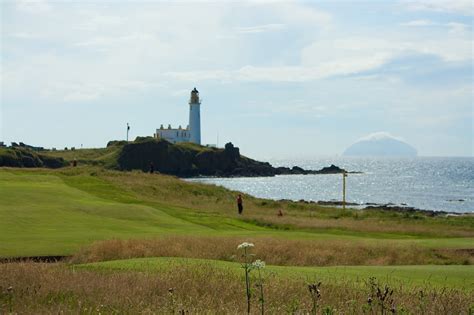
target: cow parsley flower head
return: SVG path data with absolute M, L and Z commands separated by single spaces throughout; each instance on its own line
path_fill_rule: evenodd
M 257 269 L 261 269 L 265 268 L 265 262 L 261 260 L 257 259 L 259 260 L 256 260 L 256 261 L 252 263 L 253 268 Z
M 242 249 L 254 247 L 254 244 L 253 243 L 243 242 L 242 244 L 238 245 L 237 249 Z

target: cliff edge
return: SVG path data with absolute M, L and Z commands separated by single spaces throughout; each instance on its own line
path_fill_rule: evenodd
M 182 177 L 205 176 L 213 176 L 226 177 L 241 176 L 245 177 L 260 176 L 290 175 L 301 174 L 332 174 L 344 172 L 344 170 L 334 165 L 318 170 L 305 170 L 296 166 L 292 168 L 282 167 L 275 168 L 270 163 L 257 161 L 241 155 L 239 149 L 231 143 L 227 143 L 223 149 L 201 146 L 190 143 L 185 143 L 173 144 L 167 141 L 150 138 L 143 138 L 124 145 L 118 155 L 117 162 L 117 167 L 121 170 L 138 170 L 148 171 L 152 168 L 158 172 Z

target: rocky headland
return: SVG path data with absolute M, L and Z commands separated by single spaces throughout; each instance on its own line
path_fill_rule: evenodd
M 106 168 L 125 171 L 140 170 L 147 172 L 151 171 L 181 177 L 196 177 L 200 176 L 213 177 L 250 177 L 284 175 L 332 174 L 351 173 L 337 166 L 333 165 L 317 170 L 307 170 L 298 166 L 288 167 L 273 167 L 270 163 L 258 161 L 241 155 L 240 150 L 231 143 L 227 143 L 224 148 L 207 147 L 191 143 L 183 143 L 173 144 L 165 140 L 161 140 L 150 137 L 139 137 L 132 142 L 120 141 L 110 141 L 106 148 L 92 149 L 77 149 L 73 148 L 61 150 L 52 150 L 26 145 L 6 147 L 0 147 L 0 166 L 13 167 L 38 167 L 57 168 L 72 165 L 87 165 L 102 166 Z
M 288 167 L 273 167 L 270 163 L 257 161 L 241 155 L 238 147 L 236 147 L 231 143 L 227 143 L 223 149 L 201 146 L 189 143 L 173 144 L 164 140 L 148 139 L 139 139 L 131 143 L 125 144 L 119 154 L 117 161 L 117 167 L 122 170 L 130 170 L 139 169 L 144 171 L 148 171 L 152 168 L 156 172 L 184 177 L 206 176 L 227 177 L 251 177 L 264 176 L 287 175 L 328 174 L 336 174 L 345 172 L 347 171 L 334 165 L 317 170 L 306 170 L 298 166 Z M 109 143 L 109 145 L 114 145 L 114 143 Z

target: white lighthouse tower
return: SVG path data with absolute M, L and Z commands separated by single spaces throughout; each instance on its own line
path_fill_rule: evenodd
M 201 145 L 201 139 L 200 116 L 200 105 L 199 92 L 195 87 L 191 92 L 189 103 L 190 107 L 189 112 L 189 125 L 190 137 L 189 141 Z
M 156 129 L 155 138 L 162 139 L 166 140 L 172 143 L 190 142 L 195 143 L 200 145 L 201 143 L 200 113 L 200 105 L 199 92 L 195 87 L 191 92 L 189 103 L 190 108 L 189 111 L 189 124 L 186 128 L 182 128 L 181 125 L 177 128 L 172 128 L 170 123 L 166 129 L 162 124 L 159 129 Z

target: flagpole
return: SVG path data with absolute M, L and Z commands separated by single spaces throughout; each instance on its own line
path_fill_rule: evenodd
M 347 209 L 346 208 L 346 182 L 347 172 L 345 171 L 344 170 L 342 174 L 343 176 L 343 202 L 342 200 L 343 206 L 343 210 Z
M 129 132 L 130 128 L 129 123 L 127 123 L 127 127 L 126 140 L 128 143 L 129 136 Z

